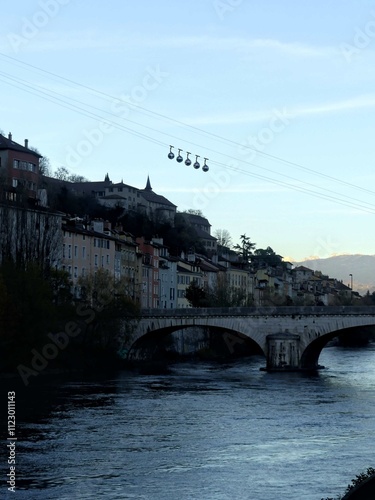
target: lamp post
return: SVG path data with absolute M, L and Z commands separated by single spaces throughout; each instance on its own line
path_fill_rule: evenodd
M 352 305 L 353 297 L 353 274 L 351 273 L 349 274 L 351 281 L 351 289 L 350 302 Z

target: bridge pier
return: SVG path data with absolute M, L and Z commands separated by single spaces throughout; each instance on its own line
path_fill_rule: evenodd
M 263 370 L 270 371 L 300 371 L 300 354 L 299 350 L 300 336 L 286 332 L 282 333 L 271 334 L 267 336 L 267 366 Z

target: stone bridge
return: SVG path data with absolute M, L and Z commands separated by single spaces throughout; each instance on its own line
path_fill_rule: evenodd
M 315 370 L 319 368 L 318 361 L 322 349 L 333 338 L 343 332 L 353 336 L 358 334 L 358 327 L 366 327 L 375 326 L 375 306 L 357 307 L 349 306 L 327 307 L 296 307 L 287 307 L 218 308 L 193 308 L 169 310 L 154 309 L 142 310 L 141 318 L 135 325 L 132 333 L 122 345 L 122 351 L 126 357 L 131 357 L 131 351 L 145 339 L 152 337 L 157 338 L 190 327 L 201 327 L 214 329 L 215 332 L 222 334 L 230 352 L 234 352 L 236 344 L 251 341 L 257 343 L 267 360 L 266 371 L 284 371 Z

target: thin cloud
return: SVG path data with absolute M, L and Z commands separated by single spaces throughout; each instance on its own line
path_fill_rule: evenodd
M 223 114 L 216 114 L 204 115 L 192 118 L 184 118 L 182 121 L 187 124 L 197 126 L 218 124 L 219 125 L 227 125 L 245 123 L 257 123 L 269 120 L 277 114 L 281 114 L 287 118 L 291 119 L 303 116 L 313 115 L 317 115 L 333 113 L 364 108 L 371 108 L 375 106 L 375 95 L 369 94 L 334 102 L 319 103 L 310 105 L 303 105 L 292 107 L 286 107 L 274 108 L 271 110 L 245 111 Z
M 171 49 L 190 49 L 207 50 L 219 52 L 228 51 L 240 51 L 245 58 L 251 52 L 267 51 L 301 58 L 326 58 L 339 53 L 339 49 L 335 47 L 303 44 L 299 42 L 286 42 L 275 39 L 267 38 L 225 37 L 204 35 L 200 36 L 154 37 L 140 37 L 135 34 L 114 33 L 107 36 L 92 30 L 79 31 L 62 34 L 42 29 L 30 40 L 25 40 L 25 45 L 21 43 L 19 48 L 37 52 L 41 51 L 62 50 L 98 49 L 113 51 L 135 50 L 144 48 Z M 22 33 L 16 31 L 7 33 L 8 45 L 13 37 L 22 37 Z M 6 44 L 3 39 L 1 49 L 5 52 Z

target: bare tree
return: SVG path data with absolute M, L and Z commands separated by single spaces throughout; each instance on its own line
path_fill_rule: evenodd
M 60 180 L 67 181 L 69 180 L 69 176 L 70 174 L 68 169 L 62 166 L 60 168 L 59 166 L 53 174 L 53 177 Z
M 233 241 L 232 243 L 232 238 L 228 230 L 226 229 L 217 229 L 214 233 L 215 238 L 217 238 L 217 244 L 223 247 L 230 248 L 232 247 Z
M 17 265 L 24 268 L 29 262 L 37 262 L 47 267 L 58 264 L 62 245 L 61 216 L 50 212 L 33 209 L 27 209 L 22 206 L 11 205 L 10 203 L 2 203 L 0 206 L 0 260 L 4 261 L 7 260 L 12 261 Z
M 195 209 L 189 209 L 184 212 L 186 213 L 199 216 L 204 217 L 204 216 L 201 210 Z
M 30 147 L 29 149 L 42 156 L 40 159 L 39 160 L 39 174 L 43 176 L 51 176 L 52 171 L 49 158 L 45 156 L 43 156 L 41 154 L 38 149 L 34 147 Z
M 88 182 L 88 179 L 81 175 L 70 172 L 66 167 L 61 166 L 54 172 L 53 177 L 54 177 L 60 180 L 71 182 Z

